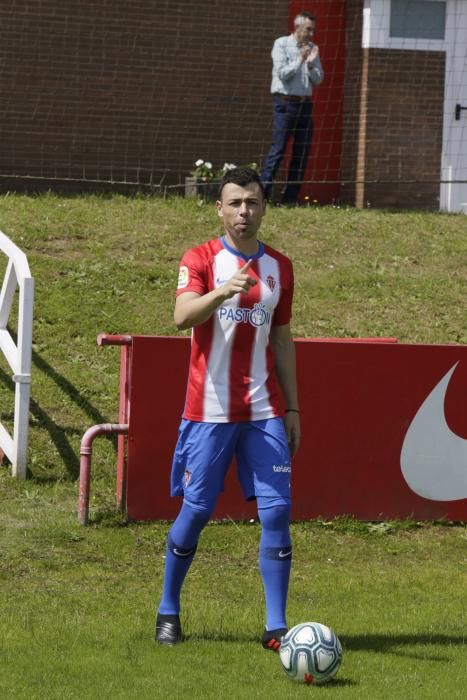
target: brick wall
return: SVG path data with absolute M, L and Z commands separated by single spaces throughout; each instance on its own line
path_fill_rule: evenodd
M 361 47 L 362 37 L 362 16 L 363 4 L 362 0 L 347 0 L 346 7 L 346 49 L 344 87 L 343 136 L 341 166 L 341 177 L 344 183 L 341 187 L 340 198 L 343 203 L 356 204 L 357 195 L 355 182 L 357 178 L 359 167 L 359 156 L 364 146 L 364 139 L 360 132 L 363 64 L 363 52 Z M 363 85 L 366 91 L 366 80 Z
M 1 125 L 0 185 L 9 186 L 16 181 L 5 176 L 23 176 L 18 186 L 36 178 L 60 179 L 154 183 L 180 183 L 197 158 L 213 161 L 216 167 L 227 161 L 238 164 L 262 159 L 270 146 L 271 106 L 269 93 L 271 69 L 270 50 L 276 36 L 287 33 L 288 0 L 255 0 L 254 6 L 244 0 L 233 3 L 224 0 L 11 0 L 0 4 Z
M 112 181 L 168 186 L 181 184 L 197 158 L 211 160 L 217 168 L 226 161 L 238 164 L 263 161 L 271 140 L 270 51 L 275 37 L 288 32 L 289 0 L 238 0 L 234 5 L 227 0 L 11 0 L 0 4 L 0 138 L 0 189 L 44 186 L 59 189 L 68 181 L 70 189 L 99 189 L 101 183 Z M 346 182 L 341 188 L 341 201 L 363 206 L 438 206 L 438 183 L 397 184 L 398 179 L 439 180 L 444 82 L 444 53 L 361 50 L 362 0 L 346 0 L 346 62 L 344 90 L 344 122 L 341 177 Z M 327 84 L 332 82 L 333 62 L 329 59 L 325 66 Z M 395 184 L 370 184 L 363 181 L 395 179 Z M 317 127 L 312 158 L 316 158 L 320 131 Z
M 380 206 L 426 207 L 439 208 L 439 183 L 441 167 L 442 135 L 445 70 L 445 52 L 380 50 L 373 49 L 369 53 L 368 88 L 368 101 L 366 135 L 365 175 L 369 183 L 365 188 L 365 200 Z M 374 179 L 395 181 L 394 184 L 370 184 Z M 397 184 L 398 180 L 409 180 L 425 181 L 412 184 Z
M 361 35 L 363 2 L 359 0 L 347 0 L 347 25 L 346 68 L 344 94 L 344 127 L 341 176 L 343 180 L 353 181 L 341 187 L 341 201 L 361 206 L 439 208 L 439 184 L 441 164 L 443 111 L 445 74 L 445 53 L 440 52 L 370 49 L 361 49 Z M 410 184 L 410 180 L 423 181 Z

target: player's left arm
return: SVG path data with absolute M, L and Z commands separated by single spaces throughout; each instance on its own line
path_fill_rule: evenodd
M 296 375 L 296 366 L 295 349 L 289 324 L 271 326 L 270 341 L 275 360 L 275 367 L 276 373 L 284 398 L 286 406 L 287 411 L 285 415 L 285 425 L 291 453 L 292 457 L 296 452 L 300 441 L 300 419 Z

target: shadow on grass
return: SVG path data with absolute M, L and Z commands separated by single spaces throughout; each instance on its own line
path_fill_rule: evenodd
M 421 633 L 419 634 L 407 634 L 391 635 L 377 634 L 340 636 L 344 650 L 357 651 L 366 651 L 398 655 L 409 657 L 416 659 L 427 659 L 440 662 L 444 662 L 448 659 L 442 656 L 438 653 L 431 656 L 421 652 L 417 653 L 403 648 L 405 647 L 432 646 L 443 646 L 447 647 L 452 646 L 465 645 L 467 641 L 465 636 L 452 636 L 439 634 Z
M 208 631 L 201 633 L 196 633 L 184 635 L 184 642 L 210 642 L 243 643 L 253 643 L 257 646 L 258 650 L 264 653 L 259 643 L 259 638 L 257 634 L 250 634 L 232 633 L 227 631 L 223 631 L 215 633 Z M 341 676 L 329 680 L 325 685 L 328 687 L 345 687 L 358 685 L 357 681 Z
M 79 458 L 73 449 L 69 441 L 68 435 L 78 436 L 82 432 L 72 428 L 60 426 L 54 422 L 35 400 L 30 398 L 30 411 L 39 424 L 46 429 L 70 477 L 76 479 L 79 474 Z M 47 481 L 52 481 L 57 477 L 54 475 L 46 476 L 30 475 L 36 482 Z
M 100 411 L 93 406 L 79 391 L 71 382 L 58 372 L 34 350 L 32 352 L 32 358 L 34 365 L 56 383 L 59 388 L 75 403 L 85 412 L 94 423 L 99 423 L 105 420 Z
M 467 638 L 461 635 L 457 636 L 426 633 L 414 634 L 399 634 L 395 635 L 387 634 L 349 635 L 339 635 L 340 640 L 346 649 L 354 651 L 370 651 L 391 652 L 395 647 L 417 645 L 443 645 L 447 646 L 467 644 Z M 185 635 L 185 639 L 204 641 L 249 642 L 258 641 L 257 634 L 234 632 L 225 629 L 215 630 L 205 629 L 199 632 L 195 632 Z
M 403 647 L 438 646 L 456 646 L 465 645 L 467 641 L 464 636 L 453 636 L 437 634 L 422 633 L 420 634 L 409 634 L 389 635 L 379 634 L 357 635 L 339 635 L 344 651 L 363 651 L 397 655 L 422 660 L 431 660 L 445 663 L 449 658 L 438 653 L 431 655 L 420 651 L 410 650 Z M 186 634 L 185 639 L 189 641 L 240 642 L 258 642 L 258 636 L 250 634 L 233 633 L 226 630 L 215 632 L 206 630 L 201 633 Z
M 63 392 L 73 402 L 78 406 L 89 416 L 90 424 L 81 431 L 75 428 L 66 427 L 56 424 L 36 400 L 30 398 L 30 411 L 38 424 L 46 429 L 61 458 L 64 465 L 70 477 L 76 479 L 79 474 L 79 458 L 69 441 L 69 436 L 82 436 L 87 428 L 94 424 L 106 422 L 104 417 L 79 391 L 73 384 L 57 371 L 33 349 L 32 354 L 33 364 L 41 371 L 45 373 Z M 14 389 L 11 382 L 11 376 L 0 368 L 0 381 L 14 394 Z M 50 477 L 33 476 L 35 481 L 48 481 L 60 478 L 51 474 Z M 115 435 L 110 438 L 116 452 L 117 448 L 117 440 Z

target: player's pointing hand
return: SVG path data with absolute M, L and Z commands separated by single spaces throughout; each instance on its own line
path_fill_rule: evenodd
M 237 271 L 230 280 L 229 280 L 223 285 L 226 294 L 226 298 L 230 298 L 239 293 L 247 294 L 251 287 L 257 284 L 257 279 L 247 273 L 253 263 L 253 259 L 249 259 L 246 264 Z

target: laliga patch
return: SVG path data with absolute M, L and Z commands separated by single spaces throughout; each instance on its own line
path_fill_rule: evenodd
M 267 284 L 271 291 L 274 291 L 275 285 L 276 287 L 276 282 L 273 276 L 272 275 L 268 275 L 266 280 Z
M 178 289 L 180 289 L 184 288 L 188 286 L 189 279 L 189 275 L 188 268 L 185 266 L 181 266 L 179 270 L 178 283 Z

